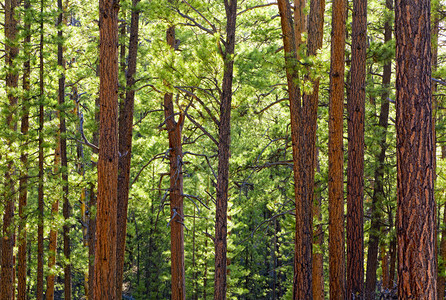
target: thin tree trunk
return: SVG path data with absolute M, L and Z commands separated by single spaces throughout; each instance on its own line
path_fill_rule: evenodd
M 443 228 L 441 234 L 442 234 L 441 238 L 440 247 L 440 260 L 442 263 L 443 271 L 444 273 L 444 267 L 446 259 L 446 226 L 444 226 L 445 223 L 446 225 L 446 209 L 444 209 L 443 223 Z M 438 299 L 444 299 L 445 297 L 445 279 L 444 275 L 440 275 L 438 277 L 437 287 L 438 293 Z M 442 272 L 438 273 L 442 274 Z
M 431 68 L 430 11 L 430 1 L 405 1 L 397 0 L 395 8 L 396 62 L 396 97 L 397 161 L 397 195 L 398 201 L 397 224 L 398 246 L 398 297 L 402 299 L 437 299 L 436 222 L 434 192 L 434 178 L 435 174 L 434 161 L 434 144 L 432 110 Z
M 118 173 L 118 58 L 118 19 L 119 1 L 107 0 L 100 0 L 99 4 L 100 44 L 100 89 L 99 93 L 100 103 L 100 125 L 98 173 L 97 218 L 95 254 L 94 289 L 94 300 L 105 299 L 116 300 L 116 268 L 117 222 L 117 195 Z
M 54 299 L 55 285 L 55 270 L 54 270 L 56 263 L 57 239 L 57 224 L 54 223 L 49 226 L 51 227 L 50 232 L 48 250 L 48 268 L 49 272 L 47 278 L 47 282 L 46 299 L 50 300 Z M 54 167 L 54 171 L 56 175 L 60 170 L 59 166 L 60 162 L 60 131 L 57 138 L 57 144 L 55 152 Z M 56 218 L 59 210 L 59 194 L 57 194 L 51 208 L 51 214 L 53 221 Z M 59 119 L 60 117 L 60 111 L 59 113 Z
M 311 80 L 313 90 L 311 94 L 304 94 L 303 99 L 302 118 L 301 127 L 303 131 L 302 137 L 305 139 L 300 145 L 304 149 L 301 156 L 301 160 L 304 164 L 302 170 L 309 170 L 304 172 L 309 175 L 304 177 L 306 181 L 302 182 L 303 192 L 302 199 L 306 199 L 303 204 L 303 207 L 313 207 L 313 214 L 320 222 L 322 217 L 321 210 L 321 200 L 320 195 L 317 195 L 317 202 L 314 201 L 315 190 L 314 181 L 314 172 L 315 168 L 319 168 L 319 164 L 317 155 L 318 151 L 316 147 L 317 113 L 319 93 L 319 78 L 311 79 L 306 75 L 307 80 Z M 308 29 L 308 55 L 313 56 L 317 55 L 317 51 L 322 47 L 323 39 L 323 31 L 325 4 L 325 0 L 312 0 L 310 3 L 310 9 Z M 312 271 L 312 281 L 313 299 L 324 299 L 323 257 L 322 253 L 319 251 L 313 254 Z M 315 228 L 313 233 L 312 242 L 318 244 L 318 248 L 322 247 L 323 243 L 323 232 L 322 223 Z M 312 222 L 311 213 L 307 221 L 311 227 Z M 310 165 L 312 159 L 314 164 Z
M 383 243 L 380 247 L 380 253 L 382 272 L 382 285 L 383 289 L 387 289 L 390 290 L 389 285 L 390 287 L 389 268 L 389 256 L 386 247 L 387 246 Z
M 321 202 L 322 198 L 319 192 L 315 193 L 316 200 L 313 204 L 313 215 L 317 218 L 320 223 L 314 229 L 314 235 L 313 242 L 319 250 L 313 254 L 313 300 L 324 300 L 324 285 L 323 260 L 324 256 L 323 252 L 324 242 L 324 234 L 322 222 Z M 316 161 L 318 172 L 320 172 L 320 168 L 318 158 L 318 152 L 316 148 L 315 162 Z M 317 187 L 318 190 L 321 187 Z
M 392 289 L 394 288 L 396 277 L 397 252 L 396 240 L 396 236 L 394 235 L 391 239 L 389 245 L 390 258 L 389 263 L 389 288 Z M 389 225 L 389 230 L 390 232 L 393 226 L 393 218 L 391 210 L 389 210 L 389 221 L 390 227 Z
M 329 172 L 328 176 L 329 198 L 329 281 L 330 299 L 344 299 L 345 295 L 345 251 L 344 240 L 344 195 L 343 172 L 343 115 L 344 93 L 345 21 L 345 14 L 346 12 L 344 0 L 334 0 L 332 13 L 331 54 L 330 89 L 329 112 Z
M 88 251 L 89 255 L 88 276 L 88 299 L 94 299 L 94 268 L 95 246 L 96 220 L 96 216 L 92 212 L 94 207 L 96 207 L 97 201 L 95 192 L 96 184 L 91 182 L 90 187 L 89 214 L 88 215 Z M 99 124 L 100 113 L 99 108 L 99 98 L 95 98 L 95 120 L 96 124 Z M 92 141 L 94 145 L 99 145 L 99 134 L 98 130 L 93 132 L 93 136 Z M 95 153 L 98 153 L 97 149 L 92 151 Z
M 129 193 L 129 186 L 132 140 L 133 118 L 135 90 L 134 88 L 136 68 L 138 43 L 139 19 L 139 9 L 136 8 L 140 0 L 132 0 L 132 7 L 129 45 L 128 68 L 126 74 L 126 91 L 125 102 L 122 104 L 119 115 L 119 150 L 121 154 L 118 167 L 118 211 L 117 220 L 118 224 L 117 247 L 117 299 L 122 299 L 123 270 L 125 253 L 125 243 L 127 223 L 127 213 Z
M 8 164 L 8 170 L 5 175 L 4 205 L 3 226 L 3 233 L 1 247 L 1 261 L 0 284 L 0 299 L 11 300 L 14 296 L 14 257 L 13 250 L 15 242 L 14 213 L 15 200 L 14 181 L 12 177 L 13 161 L 9 159 L 7 154 Z M 6 120 L 8 128 L 11 132 L 16 130 L 16 123 L 13 117 L 15 107 L 16 108 L 18 99 L 13 90 L 18 87 L 18 75 L 14 70 L 15 60 L 18 53 L 18 48 L 15 44 L 16 40 L 18 22 L 16 18 L 16 9 L 19 3 L 15 0 L 6 0 L 4 4 L 5 17 L 4 21 L 5 35 L 5 52 L 6 78 L 6 91 L 9 103 L 9 109 Z M 13 140 L 8 140 L 7 143 L 10 147 L 13 145 Z
M 234 53 L 235 45 L 235 37 L 237 10 L 237 0 L 224 0 L 226 15 L 226 37 L 225 48 L 221 54 L 224 62 L 224 69 L 220 109 L 219 137 L 218 150 L 218 162 L 216 208 L 215 235 L 215 264 L 214 287 L 214 299 L 226 300 L 227 278 L 227 218 L 228 196 L 229 174 L 230 142 L 230 132 L 231 109 L 232 93 Z
M 374 189 L 372 197 L 371 216 L 371 222 L 370 235 L 368 247 L 366 275 L 365 294 L 365 299 L 374 299 L 376 287 L 376 272 L 378 264 L 378 249 L 380 241 L 378 235 L 382 232 L 380 223 L 382 222 L 381 215 L 382 204 L 385 199 L 384 186 L 385 161 L 387 148 L 386 139 L 388 123 L 389 109 L 389 103 L 388 99 L 391 76 L 391 63 L 390 61 L 384 65 L 382 82 L 383 92 L 381 96 L 381 104 L 379 120 L 380 147 L 380 153 L 376 155 L 377 167 L 374 176 Z M 392 28 L 390 22 L 386 21 L 384 25 L 384 42 L 387 43 L 391 41 L 392 37 Z M 389 10 L 392 9 L 392 0 L 386 0 L 386 6 Z M 383 268 L 384 275 L 384 265 Z
M 20 158 L 23 170 L 21 174 L 19 185 L 19 217 L 18 240 L 18 260 L 17 275 L 18 279 L 17 290 L 17 300 L 26 300 L 27 280 L 27 234 L 26 227 L 27 217 L 25 211 L 26 211 L 28 191 L 28 170 L 28 151 L 27 142 L 29 127 L 29 107 L 30 75 L 31 71 L 30 66 L 30 50 L 31 34 L 30 35 L 31 24 L 29 18 L 25 17 L 24 26 L 27 33 L 25 37 L 23 47 L 26 59 L 23 65 L 24 72 L 23 77 L 23 88 L 24 92 L 22 108 L 21 128 L 21 132 L 25 139 Z M 29 16 L 29 11 L 31 7 L 29 0 L 25 0 L 24 3 L 25 16 Z
M 62 138 L 65 140 L 65 149 L 63 149 L 66 153 L 65 122 L 64 111 L 61 111 L 64 103 L 65 91 L 65 77 L 63 72 L 59 78 L 58 95 L 58 102 L 60 107 L 58 112 L 59 122 L 59 129 L 57 147 L 55 153 L 55 158 L 54 162 L 56 175 L 60 172 L 65 173 L 66 163 L 64 167 L 61 162 L 62 152 Z M 53 223 L 50 233 L 48 267 L 50 271 L 47 278 L 47 284 L 46 299 L 49 300 L 54 299 L 55 285 L 55 276 L 54 269 L 56 262 L 57 240 L 57 225 Z M 58 35 L 59 40 L 57 58 L 58 56 L 58 66 L 64 70 L 63 47 L 63 34 L 62 29 L 59 28 Z M 57 23 L 57 26 L 62 26 L 64 13 L 62 2 L 62 0 L 57 1 L 59 12 Z M 55 201 L 53 202 L 51 211 L 53 218 L 58 214 L 59 208 L 58 194 Z M 64 187 L 67 183 L 64 182 L 65 177 L 61 179 Z M 65 152 L 65 161 L 66 159 L 66 154 Z
M 182 162 L 183 158 L 181 134 L 184 118 L 182 111 L 178 122 L 175 121 L 175 115 L 173 103 L 173 93 L 166 93 L 164 96 L 164 112 L 166 127 L 168 132 L 169 146 L 170 176 L 170 196 L 171 218 L 170 222 L 171 234 L 171 277 L 172 299 L 176 300 L 185 299 L 186 295 L 185 288 L 185 274 L 184 251 L 184 239 L 183 224 L 184 220 L 183 205 L 183 181 Z M 167 42 L 173 52 L 175 45 L 175 29 L 172 25 L 166 32 Z
M 39 107 L 39 118 L 38 141 L 38 165 L 39 169 L 38 176 L 38 232 L 37 275 L 37 289 L 36 300 L 43 300 L 43 294 L 44 276 L 43 272 L 44 260 L 44 194 L 44 161 L 43 138 L 44 116 L 44 107 L 43 103 L 44 99 L 44 59 L 43 55 L 44 39 L 44 27 L 43 20 L 42 18 L 40 25 L 39 63 L 39 98 L 40 102 Z M 41 0 L 40 12 L 43 18 L 44 0 Z

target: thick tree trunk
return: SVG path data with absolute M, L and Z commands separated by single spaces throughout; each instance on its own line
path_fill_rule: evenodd
M 13 251 L 15 242 L 14 211 L 15 202 L 14 179 L 12 179 L 13 161 L 8 159 L 8 170 L 5 175 L 4 203 L 3 226 L 3 232 L 1 246 L 1 262 L 0 285 L 0 299 L 11 300 L 14 296 L 14 256 Z M 6 74 L 6 91 L 9 103 L 9 111 L 6 120 L 8 128 L 11 132 L 16 130 L 16 123 L 13 119 L 14 110 L 17 105 L 17 98 L 13 90 L 18 87 L 18 75 L 14 70 L 15 59 L 18 53 L 18 48 L 15 44 L 16 40 L 18 22 L 16 18 L 16 8 L 19 6 L 17 0 L 6 0 L 4 4 L 5 17 L 4 21 L 5 35 L 5 64 L 7 69 Z M 9 146 L 13 145 L 13 140 L 7 140 Z
M 104 299 L 116 300 L 116 256 L 117 234 L 117 198 L 118 164 L 118 50 L 118 19 L 119 1 L 109 0 L 100 0 L 99 4 L 100 44 L 100 89 L 99 93 L 100 103 L 100 125 L 98 173 L 97 218 L 95 254 L 94 295 L 95 300 Z
M 334 0 L 333 4 L 331 42 L 331 60 L 330 83 L 329 120 L 329 172 L 328 176 L 329 198 L 329 281 L 330 299 L 344 299 L 345 295 L 345 280 L 344 225 L 344 195 L 343 172 L 343 120 L 344 86 L 345 14 L 345 0 Z
M 181 133 L 184 119 L 183 112 L 181 112 L 178 122 L 175 121 L 175 116 L 172 93 L 166 93 L 164 96 L 164 111 L 166 127 L 168 132 L 169 146 L 170 176 L 170 196 L 171 218 L 170 222 L 171 234 L 171 276 L 172 300 L 179 300 L 186 299 L 185 284 L 184 242 L 184 238 L 183 225 L 184 221 L 183 204 L 183 177 L 182 166 L 183 162 L 182 141 Z M 175 28 L 172 26 L 168 28 L 166 35 L 167 41 L 173 52 L 175 45 Z
M 117 247 L 117 299 L 122 299 L 123 270 L 125 253 L 125 248 L 127 221 L 127 212 L 129 193 L 129 186 L 132 140 L 133 118 L 135 90 L 133 86 L 135 82 L 134 76 L 136 72 L 137 53 L 138 45 L 139 17 L 139 9 L 136 8 L 140 0 L 133 0 L 132 5 L 129 46 L 128 67 L 126 74 L 126 93 L 125 100 L 120 108 L 119 119 L 119 150 L 121 154 L 118 167 L 118 211 L 117 220 L 118 224 Z
M 234 53 L 235 45 L 235 37 L 237 10 L 237 0 L 224 0 L 226 15 L 226 37 L 225 48 L 222 54 L 224 62 L 224 69 L 220 109 L 219 139 L 218 148 L 218 164 L 216 206 L 215 237 L 215 265 L 214 288 L 214 299 L 226 300 L 227 278 L 227 218 L 228 196 L 229 174 L 230 142 L 230 132 L 231 109 L 232 93 Z
M 348 114 L 348 158 L 347 181 L 347 269 L 346 292 L 347 299 L 352 299 L 363 298 L 364 286 L 364 235 L 363 222 L 364 214 L 363 209 L 364 187 L 364 125 L 365 99 L 366 53 L 367 43 L 366 39 L 367 23 L 367 0 L 353 0 L 352 47 L 351 83 L 347 106 Z
M 385 160 L 387 147 L 386 140 L 389 111 L 389 103 L 388 99 L 391 76 L 391 63 L 390 61 L 384 65 L 382 84 L 384 91 L 381 96 L 381 104 L 379 120 L 380 148 L 380 153 L 376 155 L 377 167 L 374 176 L 374 188 L 372 197 L 370 238 L 369 239 L 367 258 L 365 293 L 365 299 L 375 299 L 376 279 L 376 272 L 378 265 L 378 248 L 380 243 L 379 236 L 382 231 L 381 226 L 382 218 L 381 214 L 382 204 L 385 198 L 384 187 Z M 392 28 L 390 22 L 386 21 L 384 25 L 384 42 L 390 42 L 392 35 Z M 392 10 L 392 0 L 386 0 L 386 7 Z M 382 266 L 383 270 L 383 278 L 384 276 L 384 267 L 388 270 L 388 266 Z
M 27 232 L 26 227 L 27 217 L 25 211 L 26 211 L 28 192 L 28 153 L 27 140 L 29 128 L 29 108 L 30 74 L 31 74 L 30 61 L 31 36 L 30 32 L 31 26 L 30 19 L 28 18 L 31 7 L 29 0 L 25 0 L 24 3 L 25 16 L 24 27 L 27 33 L 24 40 L 24 49 L 25 61 L 23 65 L 24 72 L 23 75 L 23 87 L 24 93 L 23 100 L 21 124 L 21 132 L 25 139 L 22 150 L 20 159 L 22 164 L 22 172 L 20 173 L 19 190 L 19 217 L 18 240 L 18 244 L 17 289 L 17 300 L 26 300 L 27 270 L 27 259 L 26 255 L 27 247 Z
M 436 299 L 437 295 L 436 222 L 434 192 L 434 178 L 435 174 L 433 125 L 432 114 L 431 63 L 430 17 L 430 1 L 405 1 L 397 0 L 395 8 L 396 62 L 396 97 L 397 161 L 397 195 L 398 201 L 397 222 L 398 248 L 398 297 L 402 299 Z

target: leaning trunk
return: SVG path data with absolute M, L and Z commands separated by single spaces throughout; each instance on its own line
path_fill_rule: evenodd
M 136 8 L 140 0 L 133 0 L 133 7 L 131 17 L 129 48 L 128 67 L 126 74 L 126 87 L 127 89 L 124 103 L 122 104 L 119 116 L 119 150 L 121 154 L 118 167 L 118 211 L 117 220 L 118 224 L 117 247 L 117 299 L 122 299 L 123 270 L 125 253 L 125 245 L 127 218 L 127 212 L 129 193 L 130 166 L 131 160 L 132 138 L 133 120 L 134 102 L 135 92 L 134 85 L 135 81 L 134 76 L 136 72 L 136 65 L 138 41 L 139 19 L 139 10 Z

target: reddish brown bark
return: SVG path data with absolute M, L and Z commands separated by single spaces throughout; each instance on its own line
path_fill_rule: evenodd
M 352 40 L 351 83 L 347 106 L 348 116 L 348 157 L 347 180 L 347 266 L 346 294 L 347 299 L 352 299 L 363 298 L 364 286 L 364 235 L 363 222 L 364 214 L 363 209 L 364 187 L 364 123 L 365 99 L 366 53 L 367 43 L 366 39 L 367 25 L 367 0 L 353 0 Z
M 229 169 L 230 147 L 230 132 L 231 109 L 232 93 L 234 53 L 235 45 L 235 37 L 237 10 L 237 0 L 224 0 L 226 16 L 226 35 L 225 48 L 221 54 L 224 62 L 224 69 L 220 109 L 219 137 L 218 150 L 218 160 L 216 204 L 215 238 L 214 242 L 215 246 L 215 264 L 214 287 L 214 299 L 226 299 L 227 279 L 227 220 Z
M 14 212 L 15 200 L 14 179 L 12 179 L 13 161 L 7 158 L 8 164 L 8 170 L 5 175 L 4 203 L 3 226 L 2 239 L 0 283 L 0 299 L 13 299 L 14 295 L 14 257 L 13 250 L 15 243 Z M 4 21 L 5 35 L 5 54 L 6 76 L 6 91 L 9 104 L 9 111 L 6 118 L 6 122 L 9 130 L 16 131 L 16 122 L 13 120 L 14 110 L 17 105 L 17 97 L 13 91 L 18 85 L 18 75 L 14 68 L 15 60 L 18 53 L 18 48 L 16 44 L 17 27 L 18 23 L 15 10 L 18 6 L 18 1 L 14 0 L 6 0 L 4 4 L 5 17 Z M 14 143 L 11 139 L 6 142 L 10 146 Z
M 344 86 L 345 14 L 345 0 L 334 0 L 333 4 L 332 19 L 331 46 L 330 96 L 329 105 L 329 150 L 328 154 L 329 166 L 328 182 L 329 192 L 329 281 L 330 299 L 344 299 L 345 295 L 345 280 L 344 225 L 344 195 L 343 172 L 343 120 Z
M 397 193 L 398 203 L 397 218 L 398 254 L 398 297 L 402 299 L 437 299 L 436 222 L 434 192 L 434 145 L 432 107 L 430 17 L 430 1 L 405 1 L 397 0 L 395 7 L 396 65 L 396 105 L 397 153 Z
M 118 211 L 117 220 L 118 224 L 117 247 L 117 299 L 122 299 L 123 270 L 125 253 L 125 248 L 127 221 L 127 212 L 129 193 L 130 165 L 131 161 L 132 137 L 134 104 L 135 90 L 133 86 L 135 82 L 134 76 L 136 72 L 137 53 L 138 45 L 139 17 L 139 9 L 136 8 L 140 0 L 133 0 L 132 5 L 129 46 L 128 65 L 126 76 L 126 92 L 125 99 L 120 108 L 119 119 L 119 150 L 121 154 L 118 167 Z
M 182 138 L 181 134 L 184 118 L 182 112 L 177 123 L 175 120 L 175 115 L 173 103 L 173 93 L 166 93 L 164 96 L 164 111 L 166 127 L 168 132 L 169 146 L 170 178 L 170 200 L 171 218 L 170 222 L 171 234 L 171 282 L 172 294 L 171 298 L 176 300 L 185 299 L 186 295 L 185 290 L 185 274 L 184 251 L 184 238 L 183 225 L 184 221 L 183 204 L 183 180 L 182 163 L 183 159 L 182 144 Z M 175 29 L 172 25 L 166 32 L 167 43 L 173 51 L 175 44 Z
M 100 44 L 100 88 L 99 92 L 100 104 L 100 111 L 98 175 L 98 183 L 96 231 L 94 287 L 94 299 L 116 299 L 116 256 L 117 234 L 117 190 L 118 168 L 118 53 L 118 18 L 119 2 L 111 0 L 100 0 L 99 4 Z
M 380 253 L 382 272 L 382 285 L 383 289 L 386 289 L 390 290 L 389 265 L 389 256 L 385 244 L 382 244 L 380 248 Z
M 313 89 L 312 94 L 303 94 L 303 102 L 302 121 L 301 126 L 305 140 L 301 145 L 304 149 L 301 160 L 308 165 L 304 166 L 303 170 L 309 170 L 306 182 L 302 182 L 306 196 L 303 192 L 303 197 L 307 199 L 306 205 L 313 205 L 313 215 L 320 221 L 322 220 L 321 205 L 321 197 L 313 192 L 315 188 L 314 183 L 314 173 L 315 165 L 318 169 L 318 161 L 316 145 L 317 115 L 319 84 L 319 78 L 311 79 Z M 325 4 L 325 0 L 314 0 L 310 2 L 310 10 L 308 28 L 308 42 L 307 49 L 309 57 L 317 55 L 317 51 L 322 47 L 323 39 L 323 31 Z M 322 251 L 324 236 L 322 224 L 314 228 L 313 236 L 313 243 L 317 244 L 319 251 L 313 254 L 312 271 L 312 281 L 313 299 L 324 299 L 323 255 Z M 315 162 L 313 166 L 309 165 L 311 158 Z M 313 195 L 318 196 L 315 203 Z
M 299 74 L 297 69 L 298 63 L 298 55 L 297 51 L 300 46 L 300 36 L 302 28 L 301 24 L 302 20 L 293 20 L 289 1 L 281 0 L 278 4 L 281 21 L 282 32 L 285 55 L 286 72 L 290 105 L 291 132 L 293 155 L 293 163 L 294 185 L 296 204 L 296 221 L 294 267 L 293 290 L 293 299 L 309 299 L 313 298 L 312 291 L 312 212 L 313 187 L 310 192 L 308 188 L 314 186 L 314 167 L 314 152 L 308 153 L 310 157 L 303 158 L 307 150 L 312 147 L 311 141 L 313 137 L 312 130 L 313 128 L 312 123 L 314 108 L 318 106 L 308 102 L 304 112 L 302 111 L 300 89 L 298 84 L 299 78 Z M 303 4 L 296 2 L 297 8 L 295 12 L 295 17 L 301 16 Z M 304 117 L 307 118 L 308 126 L 302 126 Z M 302 172 L 306 167 L 309 167 L 306 172 Z M 308 97 L 306 101 L 312 101 Z

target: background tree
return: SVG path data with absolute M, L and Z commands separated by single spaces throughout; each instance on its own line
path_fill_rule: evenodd
M 5 175 L 5 187 L 3 191 L 4 203 L 1 254 L 0 290 L 2 290 L 2 299 L 12 299 L 14 294 L 14 258 L 13 249 L 15 245 L 15 234 L 14 215 L 16 198 L 13 175 L 14 164 L 9 152 L 6 162 L 7 162 L 7 169 Z M 6 92 L 8 103 L 6 118 L 6 122 L 8 133 L 7 143 L 11 150 L 14 142 L 14 132 L 16 129 L 15 112 L 18 100 L 14 90 L 18 85 L 18 72 L 15 67 L 17 62 L 15 62 L 19 49 L 17 43 L 17 30 L 18 22 L 16 12 L 19 3 L 15 0 L 5 1 L 4 9 L 5 17 L 4 21 L 5 37 L 5 46 Z

